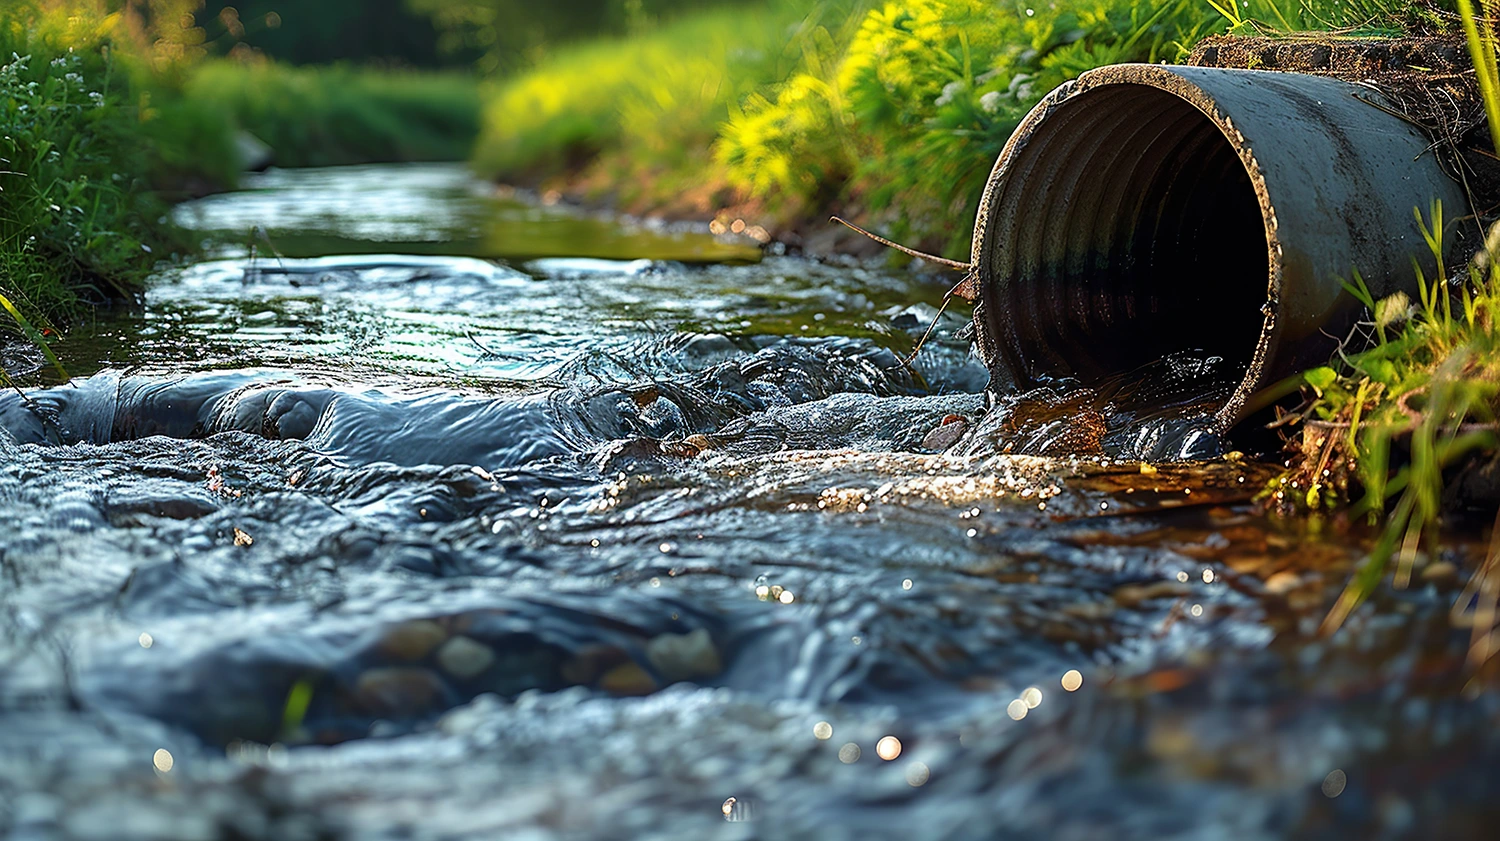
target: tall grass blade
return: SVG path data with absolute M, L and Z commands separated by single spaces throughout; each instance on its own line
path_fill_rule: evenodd
M 0 307 L 7 311 L 30 341 L 40 349 L 57 372 L 62 382 L 67 383 L 70 379 L 67 372 L 44 338 L 23 315 L 15 305 L 4 295 L 0 293 Z

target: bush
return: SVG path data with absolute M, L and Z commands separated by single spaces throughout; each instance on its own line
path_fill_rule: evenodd
M 710 150 L 719 127 L 738 103 L 761 87 L 784 78 L 801 63 L 819 19 L 847 13 L 850 3 L 816 3 L 809 12 L 802 4 L 784 2 L 733 9 L 712 9 L 668 23 L 651 33 L 625 39 L 602 40 L 559 49 L 541 66 L 495 85 L 488 99 L 474 163 L 486 175 L 529 183 L 593 166 L 613 171 L 612 184 L 628 193 L 633 188 L 649 200 L 667 201 L 686 186 L 720 180 Z
M 204 62 L 190 75 L 185 92 L 192 111 L 216 114 L 221 121 L 243 128 L 269 145 L 279 166 L 321 166 L 380 162 L 464 160 L 468 158 L 479 129 L 480 98 L 477 82 L 466 74 L 356 68 L 347 66 L 295 67 L 263 60 L 220 59 Z
M 180 63 L 189 55 L 185 41 L 156 31 L 147 17 L 114 11 L 102 0 L 46 1 L 12 3 L 0 28 L 0 56 L 8 57 L 0 68 L 0 206 L 0 291 L 19 317 L 40 324 L 76 315 L 81 301 L 133 295 L 162 254 L 180 243 L 163 219 L 165 206 L 152 189 L 172 178 L 232 178 L 232 146 L 228 128 L 184 109 L 177 89 Z M 151 6 L 159 18 L 170 5 L 160 1 Z
M 150 187 L 185 167 L 223 177 L 230 161 L 228 131 L 183 113 L 174 100 L 175 63 L 183 52 L 183 42 L 152 35 L 146 18 L 114 12 L 102 1 L 11 3 L 0 29 L 0 124 L 6 127 L 0 139 L 0 291 L 22 315 L 41 324 L 77 314 L 79 301 L 133 294 L 160 254 L 178 241 L 161 219 L 165 209 Z

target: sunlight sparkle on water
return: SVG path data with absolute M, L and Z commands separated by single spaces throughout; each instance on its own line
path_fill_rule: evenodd
M 857 744 L 851 742 L 843 745 L 840 749 L 838 755 L 839 760 L 845 764 L 851 764 L 858 761 L 861 755 L 861 750 Z
M 1014 720 L 1018 721 L 1026 717 L 1029 709 L 1025 701 L 1019 699 L 1011 701 L 1007 708 L 1007 714 Z
M 1061 683 L 1062 687 L 1068 692 L 1072 692 L 1077 690 L 1081 687 L 1083 680 L 1081 673 L 1077 669 L 1068 671 L 1062 676 Z
M 879 740 L 876 747 L 877 754 L 882 760 L 891 761 L 899 757 L 902 750 L 901 742 L 895 736 L 887 735 Z
M 152 647 L 154 640 L 150 634 L 146 632 L 142 632 L 137 639 L 140 647 L 148 649 Z
M 821 741 L 830 739 L 833 734 L 833 727 L 828 721 L 818 721 L 813 728 L 813 733 L 816 739 Z
M 908 784 L 914 787 L 919 787 L 925 784 L 930 777 L 930 770 L 927 765 L 919 761 L 914 761 L 907 767 L 905 777 Z
M 172 754 L 165 749 L 157 749 L 153 755 L 153 765 L 159 772 L 164 773 L 170 772 L 173 769 L 174 761 Z

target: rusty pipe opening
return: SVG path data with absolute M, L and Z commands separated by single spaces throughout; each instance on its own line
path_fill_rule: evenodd
M 1178 352 L 1223 359 L 1217 425 L 1226 430 L 1241 418 L 1251 393 L 1281 377 L 1325 362 L 1359 311 L 1342 284 L 1358 268 L 1377 296 L 1414 287 L 1413 259 L 1423 262 L 1430 277 L 1436 268 L 1416 228 L 1413 212 L 1440 198 L 1450 220 L 1468 213 L 1463 194 L 1426 150 L 1430 140 L 1393 114 L 1369 104 L 1375 93 L 1337 80 L 1298 74 L 1121 64 L 1092 71 L 1052 92 L 1022 123 L 1001 153 L 981 201 L 972 257 L 979 286 L 974 318 L 979 349 L 992 371 L 992 388 L 1020 387 L 1063 376 L 1088 383 L 1111 379 Z M 1449 247 L 1456 250 L 1462 232 L 1450 231 Z

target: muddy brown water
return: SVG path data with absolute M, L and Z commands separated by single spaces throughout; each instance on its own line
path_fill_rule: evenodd
M 492 200 L 455 167 L 394 167 L 276 173 L 181 213 L 200 228 L 264 229 L 283 256 L 237 254 L 163 273 L 140 311 L 103 316 L 59 345 L 77 381 L 0 396 L 0 831 L 17 838 L 1153 838 L 1493 838 L 1500 704 L 1463 670 L 1468 632 L 1451 627 L 1449 608 L 1480 547 L 1454 544 L 1429 561 L 1406 591 L 1383 590 L 1330 640 L 1314 630 L 1364 550 L 1365 535 L 1326 523 L 1266 519 L 1248 501 L 1276 472 L 1205 432 L 1206 407 L 1230 373 L 1216 359 L 1164 359 L 1142 387 L 1054 385 L 988 405 L 985 374 L 947 320 L 911 368 L 902 364 L 944 287 L 894 271 L 756 255 L 691 231 L 629 226 Z M 7 365 L 43 377 L 23 348 L 9 348 Z

